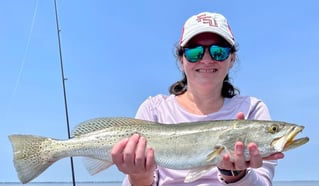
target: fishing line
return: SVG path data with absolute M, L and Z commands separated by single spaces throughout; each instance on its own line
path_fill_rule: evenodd
M 28 36 L 26 47 L 25 47 L 23 56 L 21 62 L 21 63 L 17 77 L 13 90 L 10 97 L 8 105 L 7 114 L 5 114 L 6 117 L 9 112 L 10 112 L 10 108 L 12 104 L 19 86 L 19 85 L 21 81 L 22 76 L 28 53 L 31 41 L 34 28 L 36 17 L 38 9 L 38 0 L 36 0 L 36 2 L 33 14 L 30 30 Z
M 60 39 L 60 33 L 61 31 L 59 26 L 58 15 L 56 0 L 54 0 L 56 26 L 58 41 L 59 54 L 60 64 L 61 73 L 63 90 L 64 100 L 65 111 L 67 128 L 68 137 L 69 139 L 71 138 L 70 131 L 69 119 L 68 112 L 67 99 L 66 92 L 65 81 L 67 80 L 64 75 L 62 52 L 61 44 Z M 76 184 L 75 179 L 74 166 L 73 159 L 74 158 L 70 157 L 71 169 L 72 176 L 72 180 L 73 186 L 77 185 Z

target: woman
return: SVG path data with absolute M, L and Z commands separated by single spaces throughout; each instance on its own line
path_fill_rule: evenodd
M 146 99 L 137 112 L 136 118 L 170 124 L 203 120 L 244 119 L 250 119 L 269 120 L 270 116 L 266 105 L 259 99 L 252 97 L 238 95 L 238 91 L 229 81 L 228 72 L 234 64 L 236 57 L 236 48 L 234 38 L 226 19 L 223 15 L 217 13 L 203 12 L 188 19 L 184 25 L 180 42 L 176 52 L 183 74 L 183 79 L 177 82 L 170 87 L 170 91 L 171 95 L 159 95 Z M 187 185 L 184 181 L 187 171 L 173 170 L 157 166 L 154 159 L 154 151 L 150 148 L 146 149 L 146 139 L 137 135 L 121 141 L 114 146 L 112 150 L 112 158 L 118 169 L 127 175 L 122 185 Z M 243 153 L 244 146 L 242 142 L 237 142 L 234 145 L 234 160 L 230 161 L 230 155 L 224 155 L 222 162 L 198 180 L 188 185 L 223 185 L 227 184 L 232 185 L 270 185 L 274 174 L 274 169 L 277 159 L 283 158 L 283 154 L 279 153 L 271 156 L 263 160 L 260 155 L 256 144 L 252 143 L 247 146 L 251 158 L 250 162 L 246 162 Z

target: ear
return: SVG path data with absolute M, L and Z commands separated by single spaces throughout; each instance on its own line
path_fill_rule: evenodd
M 179 67 L 181 71 L 185 71 L 184 70 L 183 63 L 184 65 L 183 57 L 179 57 Z
M 233 67 L 234 63 L 235 63 L 236 55 L 234 52 L 232 55 L 231 53 L 229 65 L 229 69 Z

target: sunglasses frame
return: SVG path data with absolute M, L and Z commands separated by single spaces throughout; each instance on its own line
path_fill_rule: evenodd
M 206 48 L 210 49 L 209 50 L 209 54 L 210 56 L 213 60 L 221 62 L 226 60 L 230 55 L 232 52 L 232 48 L 227 46 L 222 46 L 215 44 L 211 44 L 213 45 L 196 45 L 189 47 L 184 47 L 183 50 L 183 54 L 188 61 L 188 62 L 193 63 L 195 63 L 201 60 L 203 57 L 206 51 Z M 199 56 L 198 56 L 196 60 L 191 60 L 186 54 L 187 50 L 190 50 L 198 48 L 199 47 L 201 47 L 203 51 L 203 53 Z M 219 59 L 214 56 L 215 54 L 216 53 L 212 54 L 211 49 L 213 47 L 218 47 L 218 49 L 222 49 L 223 51 L 227 53 L 225 58 Z

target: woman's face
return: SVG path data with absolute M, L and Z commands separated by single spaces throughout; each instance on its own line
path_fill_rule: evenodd
M 217 61 L 211 58 L 208 47 L 205 47 L 205 52 L 202 58 L 197 61 L 192 63 L 188 61 L 184 54 L 180 59 L 182 69 L 186 75 L 188 80 L 188 85 L 192 85 L 193 83 L 197 85 L 210 86 L 218 85 L 222 86 L 223 81 L 225 77 L 228 73 L 228 71 L 233 65 L 235 58 L 235 54 L 230 54 L 228 58 L 223 61 Z M 186 47 L 196 46 L 198 45 L 209 46 L 215 44 L 221 46 L 225 46 L 225 41 L 219 36 L 215 34 L 209 33 L 203 33 L 194 37 L 187 43 Z

